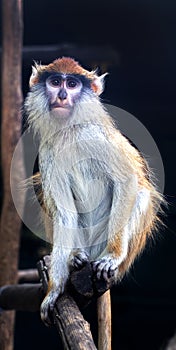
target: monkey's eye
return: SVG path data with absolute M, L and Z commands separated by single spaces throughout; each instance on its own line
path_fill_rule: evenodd
M 67 80 L 67 87 L 70 88 L 75 88 L 79 85 L 79 81 L 75 80 L 77 79 L 71 78 Z
M 51 83 L 49 84 L 55 87 L 56 87 L 61 85 L 61 80 L 58 78 L 53 78 L 52 80 L 51 78 L 49 82 Z

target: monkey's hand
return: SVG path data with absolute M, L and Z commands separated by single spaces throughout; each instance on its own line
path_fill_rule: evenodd
M 107 255 L 99 260 L 92 262 L 92 266 L 94 271 L 96 274 L 97 279 L 101 279 L 101 278 L 108 282 L 108 281 L 112 280 L 116 281 L 118 273 L 118 269 L 119 263 L 118 265 L 118 260 L 111 255 Z
M 44 325 L 50 326 L 52 323 L 51 318 L 52 320 L 52 314 L 56 301 L 60 294 L 62 294 L 64 291 L 64 284 L 60 283 L 57 287 L 50 290 L 45 297 L 41 305 L 40 309 L 40 313 L 42 321 L 46 324 Z
M 70 255 L 69 264 L 71 270 L 74 269 L 72 270 L 78 269 L 78 270 L 82 268 L 89 260 L 89 257 L 88 253 L 84 250 L 79 249 L 72 251 Z

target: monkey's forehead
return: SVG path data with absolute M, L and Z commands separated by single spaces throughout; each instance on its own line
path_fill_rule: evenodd
M 41 66 L 43 65 L 37 66 L 36 67 L 37 69 L 39 74 L 41 74 L 45 72 L 55 72 L 65 74 L 72 74 L 84 76 L 90 80 L 94 80 L 96 75 L 94 71 L 89 71 L 85 69 L 77 62 L 72 58 L 68 57 L 63 57 L 55 60 L 51 63 L 49 65 Z

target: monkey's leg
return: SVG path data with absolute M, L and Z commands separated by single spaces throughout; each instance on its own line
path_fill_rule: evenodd
M 64 291 L 65 286 L 68 279 L 69 273 L 69 268 L 68 263 L 70 252 L 70 250 L 54 246 L 53 249 L 51 256 L 51 265 L 49 274 L 49 278 L 48 291 L 41 305 L 40 311 L 43 322 L 47 324 L 51 324 L 50 317 L 50 313 L 53 309 L 56 301 L 60 294 L 62 294 Z
M 45 324 L 51 324 L 50 318 L 50 314 L 54 308 L 57 298 L 64 292 L 65 286 L 69 276 L 70 269 L 80 269 L 89 259 L 88 254 L 84 250 L 78 249 L 70 250 L 70 249 L 54 247 L 52 252 L 51 259 L 51 267 L 49 277 L 48 292 L 41 305 L 41 317 Z

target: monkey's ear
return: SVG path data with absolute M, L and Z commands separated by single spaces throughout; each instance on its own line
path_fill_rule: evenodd
M 29 86 L 31 87 L 35 84 L 37 83 L 38 79 L 38 70 L 37 68 L 38 66 L 35 62 L 35 66 L 32 66 L 32 73 L 29 80 Z
M 32 73 L 29 80 L 29 86 L 32 87 L 33 85 L 38 83 L 38 79 L 39 71 L 41 71 L 44 66 L 40 65 L 35 62 L 33 63 L 36 65 L 32 66 Z
M 104 79 L 107 74 L 108 76 L 108 73 L 105 73 L 100 76 L 95 76 L 95 79 L 92 81 L 91 86 L 92 89 L 98 96 L 103 92 L 104 88 Z

